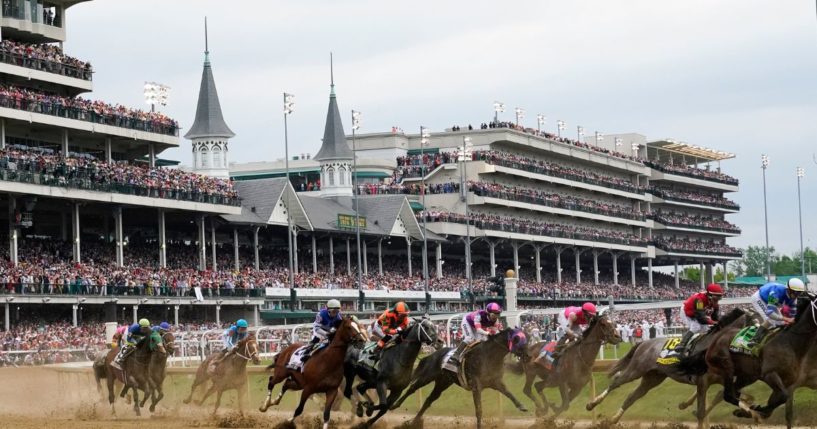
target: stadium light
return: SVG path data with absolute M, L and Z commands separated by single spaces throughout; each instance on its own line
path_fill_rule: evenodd
M 632 144 L 631 142 L 631 148 L 634 155 L 635 156 L 639 155 L 638 154 L 639 148 L 640 147 L 638 143 L 633 142 Z
M 498 114 L 505 111 L 505 104 L 501 102 L 495 101 L 493 105 L 494 105 L 495 116 L 494 119 L 494 123 L 498 124 Z
M 577 130 L 578 140 L 579 142 L 583 142 L 583 139 L 582 139 L 585 134 L 584 132 L 584 128 L 581 126 L 577 126 Z
M 541 114 L 537 114 L 537 132 L 541 133 L 541 128 L 545 123 L 547 119 L 545 115 Z
M 294 112 L 294 95 L 289 93 L 283 92 L 283 104 L 285 139 L 285 174 L 287 185 L 291 187 L 290 176 L 288 146 L 288 116 Z M 288 192 L 283 192 L 286 197 L 286 206 L 288 246 L 288 264 L 289 268 L 288 277 L 290 290 L 295 288 L 294 281 L 294 257 L 292 239 L 292 223 Z
M 516 125 L 519 126 L 521 118 L 522 119 L 524 119 L 524 115 L 525 113 L 524 109 L 518 107 L 513 111 L 515 111 L 516 119 Z
M 595 133 L 595 138 L 596 146 L 599 146 L 600 142 L 602 142 L 604 139 L 604 135 L 601 133 L 597 131 Z
M 766 170 L 769 165 L 769 157 L 763 153 L 761 156 L 761 163 L 763 182 L 764 217 L 765 231 L 765 245 L 767 276 L 767 282 L 771 282 L 771 258 L 769 245 L 768 222 L 767 197 L 766 184 Z
M 167 105 L 170 91 L 170 87 L 166 85 L 154 82 L 145 82 L 144 87 L 144 95 L 146 103 L 151 106 L 151 112 L 155 112 L 155 106 L 159 105 L 163 107 Z
M 427 223 L 426 216 L 422 216 L 423 238 L 423 273 L 426 309 L 426 315 L 428 315 L 431 304 L 431 297 L 428 290 L 429 281 L 428 266 L 427 230 Z M 421 203 L 424 211 L 426 210 L 425 189 L 425 164 L 422 160 L 424 156 L 423 152 L 425 147 L 430 145 L 430 140 L 431 134 L 428 128 L 421 126 L 420 129 L 420 146 L 421 168 Z
M 801 274 L 801 275 L 805 280 L 805 258 L 803 242 L 802 212 L 800 183 L 802 178 L 804 177 L 804 169 L 801 167 L 797 167 L 796 171 L 797 181 L 798 205 L 799 221 L 800 243 Z
M 623 139 L 619 137 L 616 137 L 614 141 L 615 141 L 616 152 L 617 151 L 618 151 L 622 145 L 623 143 Z
M 561 132 L 565 130 L 566 128 L 566 122 L 562 120 L 558 120 L 557 123 L 557 133 L 558 137 L 561 137 Z
M 460 168 L 460 182 L 461 196 L 465 206 L 466 235 L 465 248 L 466 276 L 469 292 L 472 298 L 472 308 L 474 303 L 473 293 L 471 260 L 470 221 L 469 217 L 470 213 L 467 195 L 468 191 L 466 187 L 466 180 L 467 174 L 466 170 L 468 161 L 472 153 L 472 139 L 468 136 L 464 136 L 462 145 L 458 151 L 458 159 L 462 164 L 462 168 Z
M 359 194 L 358 183 L 358 172 L 356 164 L 356 160 L 357 156 L 356 151 L 356 131 L 360 128 L 361 122 L 361 112 L 355 110 L 351 110 L 352 121 L 353 161 L 353 192 L 355 216 L 356 245 L 357 247 L 357 270 L 358 290 L 362 291 L 362 263 L 360 231 L 359 203 L 358 192 Z M 362 311 L 363 307 L 357 310 Z

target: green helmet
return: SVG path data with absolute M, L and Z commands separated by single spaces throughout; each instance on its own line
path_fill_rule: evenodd
M 140 327 L 147 327 L 149 328 L 151 326 L 149 320 L 145 318 L 141 319 L 140 319 L 138 323 Z

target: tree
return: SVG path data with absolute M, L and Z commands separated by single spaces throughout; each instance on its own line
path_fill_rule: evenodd
M 748 246 L 743 252 L 743 257 L 741 261 L 743 274 L 747 276 L 764 276 L 766 272 L 767 255 L 770 255 L 771 265 L 774 268 L 777 258 L 774 254 L 774 247 L 769 247 L 768 249 L 762 246 Z
M 715 274 L 714 278 L 716 283 L 720 283 L 724 281 L 724 276 L 723 272 L 721 268 L 717 268 Z M 733 282 L 736 278 L 736 274 L 732 272 L 728 272 L 728 278 L 729 282 Z
M 681 277 L 688 280 L 698 282 L 696 281 L 700 281 L 700 277 L 701 275 L 699 267 L 687 267 L 682 270 Z
M 772 272 L 776 275 L 780 276 L 784 276 L 799 275 L 801 267 L 799 257 L 798 259 L 794 259 L 784 254 L 781 258 L 774 262 Z

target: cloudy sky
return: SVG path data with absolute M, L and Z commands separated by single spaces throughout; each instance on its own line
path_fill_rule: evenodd
M 342 111 L 363 111 L 362 132 L 382 132 L 396 125 L 411 133 L 422 125 L 438 131 L 455 124 L 477 124 L 492 118 L 494 99 L 507 103 L 506 119 L 511 119 L 513 107 L 524 107 L 531 127 L 538 112 L 549 118 L 546 128 L 554 128 L 556 119 L 605 133 L 638 132 L 654 139 L 668 137 L 737 154 L 737 158 L 723 163 L 724 170 L 740 179 L 740 193 L 730 196 L 741 204 L 742 212 L 729 218 L 744 229 L 735 245 L 761 244 L 764 239 L 760 154 L 767 153 L 771 159 L 768 178 L 771 245 L 786 252 L 799 248 L 795 167 L 807 168 L 802 188 L 806 246 L 817 247 L 817 163 L 812 159 L 817 150 L 817 23 L 814 0 L 767 1 L 749 0 L 692 0 L 676 1 L 632 0 L 400 2 L 364 1 L 220 1 L 98 0 L 69 8 L 67 54 L 91 61 L 95 70 L 93 98 L 143 107 L 142 86 L 145 81 L 157 81 L 172 86 L 171 104 L 164 110 L 188 129 L 193 119 L 203 57 L 203 19 L 209 17 L 211 58 L 225 119 L 237 135 L 231 143 L 231 161 L 243 162 L 283 157 L 282 91 L 296 93 L 297 110 L 290 122 L 290 140 L 295 152 L 317 153 L 322 135 L 329 87 L 329 51 L 334 52 L 337 91 Z M 189 142 L 182 141 L 181 148 L 161 154 L 190 164 Z

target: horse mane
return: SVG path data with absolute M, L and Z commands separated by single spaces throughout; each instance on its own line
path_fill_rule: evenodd
M 584 339 L 588 337 L 594 328 L 599 322 L 599 321 L 606 316 L 603 315 L 597 315 L 593 317 L 592 317 L 588 325 L 588 328 L 584 331 L 582 335 L 582 339 Z
M 805 294 L 797 299 L 796 304 L 796 309 L 795 322 L 799 321 L 805 311 L 807 306 L 811 304 L 812 300 L 817 299 L 817 297 L 813 296 L 809 294 Z
M 746 311 L 738 307 L 736 307 L 728 313 L 721 318 L 712 330 L 712 333 L 716 332 L 730 325 L 735 322 L 743 316 L 746 315 Z

